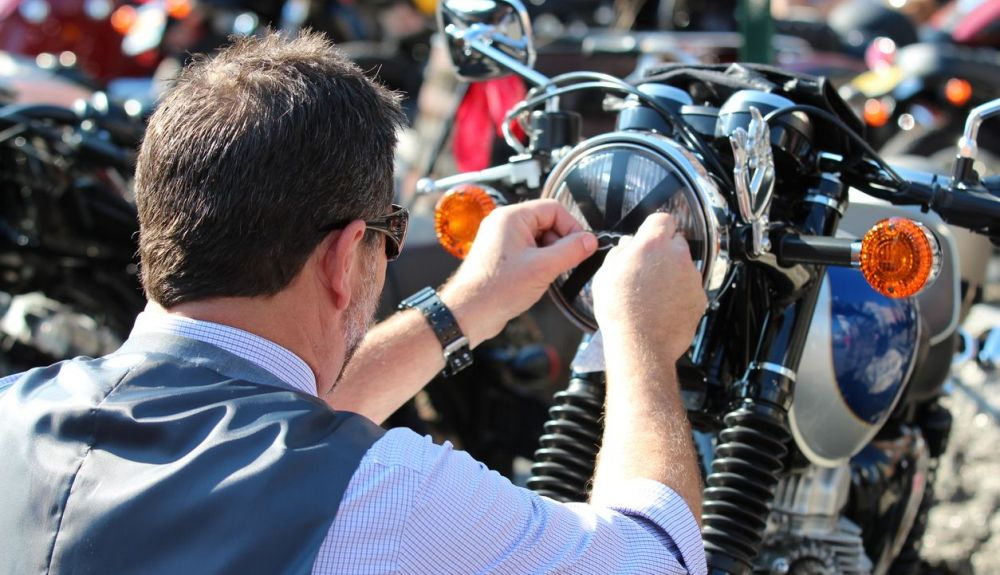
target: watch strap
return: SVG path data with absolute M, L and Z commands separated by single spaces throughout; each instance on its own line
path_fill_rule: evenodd
M 426 287 L 399 303 L 399 309 L 416 309 L 420 310 L 440 343 L 445 362 L 445 367 L 441 372 L 443 376 L 451 376 L 468 367 L 473 362 L 473 358 L 467 337 L 463 333 L 457 321 L 451 311 L 440 298 L 434 289 Z

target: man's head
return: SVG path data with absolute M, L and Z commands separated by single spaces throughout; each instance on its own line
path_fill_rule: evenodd
M 186 68 L 151 118 L 140 154 L 136 180 L 143 284 L 148 298 L 167 308 L 194 301 L 224 297 L 272 296 L 286 288 L 328 233 L 321 230 L 327 224 L 384 215 L 391 201 L 393 152 L 402 115 L 394 95 L 371 82 L 319 34 L 306 34 L 290 41 L 275 35 L 240 41 L 210 59 L 202 59 Z M 374 255 L 384 240 L 380 234 L 366 234 Z

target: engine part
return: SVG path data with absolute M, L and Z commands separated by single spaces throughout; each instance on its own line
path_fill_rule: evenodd
M 851 496 L 844 515 L 868 528 L 864 535 L 865 550 L 875 565 L 875 574 L 885 573 L 896 556 L 900 553 L 917 518 L 930 472 L 931 463 L 927 446 L 918 428 L 905 425 L 891 426 L 882 433 L 881 438 L 871 443 L 851 460 L 852 476 Z M 885 493 L 895 493 L 896 497 L 886 498 Z
M 782 563 L 788 567 L 787 573 L 803 574 L 858 575 L 870 573 L 872 565 L 864 550 L 860 527 L 839 515 L 847 502 L 851 481 L 851 469 L 846 463 L 834 468 L 809 467 L 801 473 L 792 474 L 782 479 L 778 486 L 758 569 L 767 568 L 773 573 L 780 571 Z

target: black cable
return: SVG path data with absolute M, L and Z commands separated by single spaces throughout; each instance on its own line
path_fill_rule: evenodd
M 508 112 L 507 117 L 512 119 L 534 108 L 552 98 L 571 93 L 590 90 L 619 91 L 634 95 L 655 111 L 681 136 L 684 143 L 696 152 L 699 153 L 716 175 L 721 178 L 726 186 L 733 188 L 733 182 L 713 149 L 705 143 L 681 117 L 659 103 L 655 98 L 620 80 L 612 81 L 613 77 L 594 73 L 595 81 L 579 83 L 549 91 L 534 97 L 528 98 Z M 578 73 L 578 77 L 584 77 L 584 73 Z
M 728 171 L 724 168 L 715 151 L 711 146 L 705 143 L 701 138 L 685 120 L 657 102 L 654 98 L 638 92 L 650 107 L 659 113 L 661 117 L 684 136 L 687 144 L 702 156 L 714 171 L 717 176 L 721 178 L 724 184 L 730 189 L 734 189 L 734 183 Z
M 790 113 L 801 112 L 820 117 L 840 129 L 852 142 L 856 144 L 874 161 L 900 186 L 904 188 L 910 184 L 904 179 L 887 163 L 880 156 L 865 140 L 834 114 L 815 106 L 807 105 L 795 105 L 775 110 L 764 116 L 764 121 L 769 124 L 776 118 Z

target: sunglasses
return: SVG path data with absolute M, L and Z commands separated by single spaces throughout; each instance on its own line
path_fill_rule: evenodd
M 406 238 L 408 229 L 409 213 L 407 209 L 397 204 L 391 204 L 391 213 L 364 221 L 366 229 L 386 235 L 385 249 L 387 260 L 392 261 L 398 258 Z M 345 227 L 350 221 L 322 226 L 321 231 L 327 232 Z

